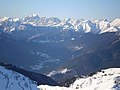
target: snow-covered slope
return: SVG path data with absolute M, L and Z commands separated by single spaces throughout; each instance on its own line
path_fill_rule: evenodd
M 120 88 L 120 84 L 119 86 L 120 82 L 120 78 L 119 80 L 120 76 L 120 68 L 109 68 L 111 69 L 101 70 L 103 71 L 99 72 L 98 73 L 93 75 L 92 77 L 82 78 L 77 79 L 73 84 L 73 85 L 70 86 L 75 89 L 76 88 L 82 90 L 119 90 Z
M 42 85 L 38 86 L 39 89 L 44 90 L 74 90 L 76 89 L 64 87 L 54 86 Z
M 113 21 L 111 24 L 111 26 L 115 26 L 120 27 L 120 18 L 117 18 L 114 20 Z
M 83 78 L 80 78 L 76 79 L 76 81 L 68 88 L 64 87 L 60 87 L 56 86 L 54 87 L 45 85 L 41 85 L 37 87 L 43 90 L 120 90 L 120 68 L 109 68 L 111 69 L 102 70 L 102 71 L 97 73 L 92 76 L 87 77 Z
M 37 84 L 33 81 L 29 79 L 29 78 L 22 75 L 18 73 L 11 70 L 9 70 L 5 68 L 0 66 L 0 90 L 39 90 L 37 88 Z
M 1 27 L 4 31 L 8 32 L 12 32 L 16 30 L 25 30 L 26 24 L 30 24 L 26 27 L 30 28 L 32 28 L 28 26 L 31 25 L 34 27 L 44 26 L 45 27 L 58 27 L 63 29 L 64 30 L 68 30 L 66 31 L 73 29 L 71 30 L 87 33 L 91 33 L 98 34 L 115 31 L 110 29 L 112 28 L 110 27 L 114 27 L 118 30 L 114 30 L 116 31 L 119 31 L 120 29 L 120 18 L 118 18 L 114 20 L 111 22 L 107 21 L 106 19 L 96 20 L 97 19 L 89 20 L 76 19 L 70 18 L 62 19 L 60 20 L 59 18 L 55 17 L 40 17 L 36 14 L 32 14 L 22 19 L 16 18 L 5 17 L 1 18 L 0 19 L 0 29 Z

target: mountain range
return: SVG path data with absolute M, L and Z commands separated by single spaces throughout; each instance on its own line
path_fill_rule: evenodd
M 65 86 L 66 83 L 70 80 L 76 77 L 81 77 L 81 75 L 87 75 L 102 69 L 120 67 L 120 63 L 119 65 L 120 59 L 120 18 L 116 18 L 115 20 L 111 21 L 104 19 L 99 20 L 95 19 L 86 20 L 80 19 L 74 19 L 70 18 L 64 19 L 60 19 L 56 17 L 39 17 L 39 16 L 35 14 L 31 14 L 26 17 L 21 19 L 19 18 L 5 17 L 1 17 L 0 20 L 0 62 L 14 65 L 25 70 L 37 73 L 41 73 L 48 76 L 52 78 L 60 84 L 60 85 Z
M 99 34 L 107 32 L 115 32 L 120 30 L 120 18 L 116 18 L 115 20 L 111 21 L 109 21 L 105 19 L 98 20 L 96 19 L 86 20 L 80 19 L 68 18 L 64 19 L 60 19 L 56 17 L 40 17 L 36 14 L 31 14 L 26 17 L 21 19 L 17 18 L 4 17 L 0 18 L 0 27 L 6 32 L 12 32 L 21 30 L 25 30 L 28 29 L 28 27 L 25 25 L 30 25 L 36 27 L 42 26 L 45 27 L 53 27 L 60 28 L 64 31 L 73 30 L 77 32 L 88 33 L 90 32 L 95 34 Z M 29 28 L 30 29 L 30 26 Z

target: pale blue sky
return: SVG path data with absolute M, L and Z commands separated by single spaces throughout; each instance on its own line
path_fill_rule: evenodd
M 54 17 L 64 18 L 68 17 L 75 18 L 81 18 L 85 19 L 98 18 L 96 19 L 106 18 L 110 20 L 114 19 L 118 17 L 120 17 L 120 0 L 0 0 L 0 17 L 6 16 L 13 17 L 25 17 L 30 14 L 33 13 L 35 13 L 39 15 L 39 16 Z

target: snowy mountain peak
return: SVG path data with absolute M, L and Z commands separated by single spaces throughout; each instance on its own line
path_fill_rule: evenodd
M 27 16 L 29 17 L 40 17 L 36 14 L 31 14 L 29 15 Z
M 14 23 L 15 22 L 20 21 L 20 19 L 18 18 L 13 18 Z
M 119 30 L 119 29 L 115 27 L 111 27 L 105 30 L 100 32 L 100 34 L 108 32 L 118 32 Z
M 0 21 L 3 21 L 1 22 L 8 20 L 10 18 L 8 17 L 4 17 L 0 19 Z
M 36 22 L 40 20 L 40 17 L 36 14 L 32 14 L 28 15 L 27 17 L 25 17 L 24 21 L 28 23 L 29 25 L 29 22 Z
M 0 18 L 0 22 L 16 22 L 21 20 L 18 18 L 14 18 L 6 17 L 2 17 L 4 18 Z
M 111 22 L 111 26 L 115 26 L 119 27 L 120 25 L 120 18 L 117 18 Z

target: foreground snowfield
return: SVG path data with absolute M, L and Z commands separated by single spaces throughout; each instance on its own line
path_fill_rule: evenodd
M 5 68 L 0 66 L 0 90 L 39 90 L 37 88 L 37 84 L 31 80 L 27 77 L 25 77 L 25 76 L 11 70 L 9 70 Z
M 40 88 L 42 90 L 74 90 L 76 89 L 64 87 L 54 86 L 42 85 L 41 85 L 37 87 Z
M 39 90 L 120 90 L 120 68 L 112 68 L 104 70 L 101 70 L 103 71 L 97 73 L 90 77 L 91 76 L 84 78 L 77 78 L 75 82 L 69 87 L 63 87 L 55 86 L 41 85 L 37 87 L 36 83 L 32 81 L 28 78 L 23 75 L 20 74 L 11 70 L 9 70 L 5 68 L 0 66 L 0 90 L 38 90 L 39 87 Z
M 78 78 L 69 88 L 63 87 L 53 86 L 41 85 L 37 87 L 40 88 L 42 90 L 120 90 L 120 85 L 119 87 L 120 83 L 120 76 L 119 78 L 120 74 L 120 68 L 109 68 L 111 69 L 101 70 L 103 71 L 96 73 L 98 74 L 95 74 L 91 77 L 82 78 Z

